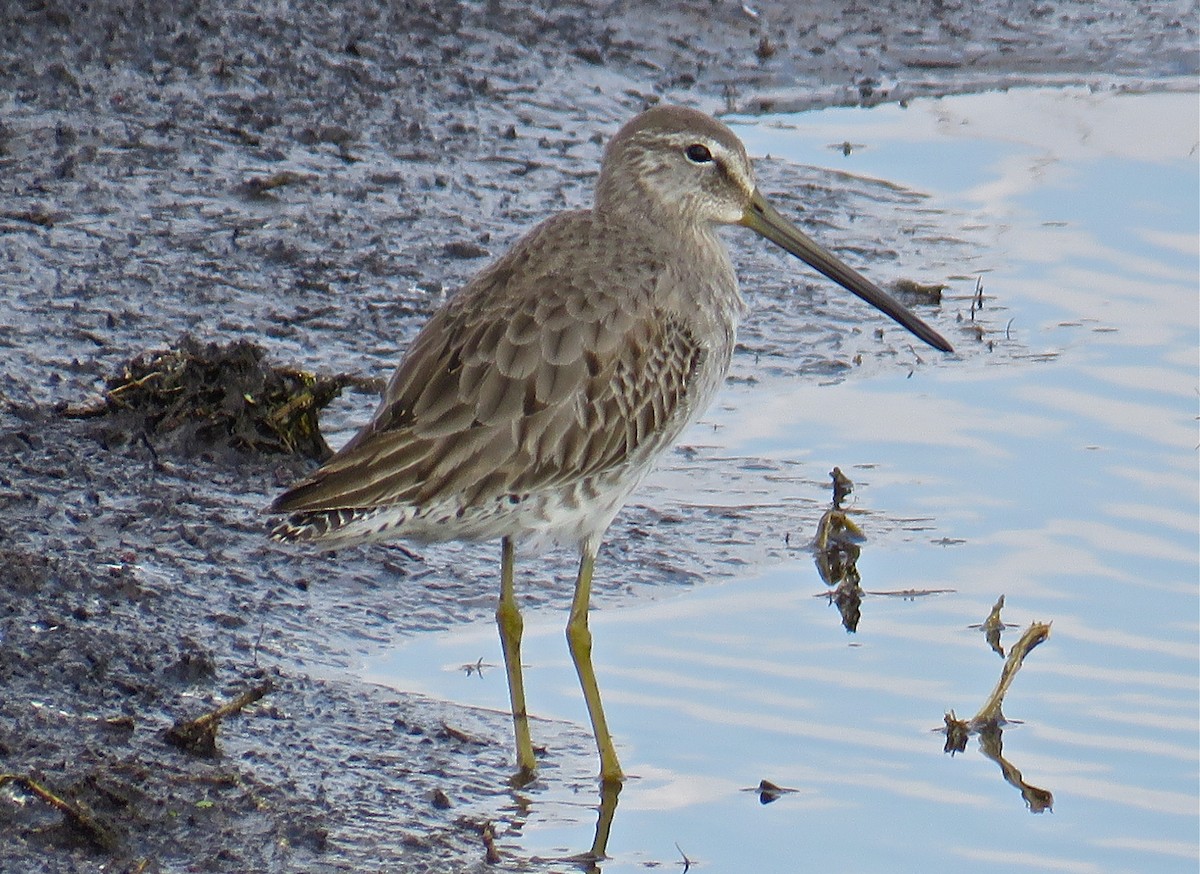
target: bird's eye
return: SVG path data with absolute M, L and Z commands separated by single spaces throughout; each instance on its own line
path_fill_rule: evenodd
M 689 146 L 685 149 L 685 154 L 688 160 L 696 164 L 708 163 L 712 161 L 713 157 L 709 149 L 702 144 L 697 143 Z

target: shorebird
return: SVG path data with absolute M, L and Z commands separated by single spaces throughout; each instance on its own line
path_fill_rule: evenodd
M 628 121 L 606 146 L 592 208 L 559 213 L 537 226 L 439 308 L 418 333 L 397 367 L 371 420 L 323 466 L 277 498 L 270 509 L 289 516 L 271 532 L 278 541 L 313 541 L 329 546 L 396 538 L 418 541 L 501 541 L 500 590 L 496 616 L 506 669 L 516 744 L 518 786 L 533 779 L 536 767 L 527 715 L 520 650 L 523 623 L 514 592 L 515 548 L 575 547 L 581 556 L 566 633 L 595 736 L 603 784 L 621 784 L 623 773 L 608 729 L 592 664 L 588 611 L 595 558 L 607 527 L 659 456 L 707 409 L 727 373 L 744 304 L 718 226 L 741 225 L 772 241 L 878 309 L 939 350 L 952 351 L 948 341 L 876 286 L 802 233 L 768 203 L 757 188 L 745 147 L 725 124 L 690 108 L 658 105 Z

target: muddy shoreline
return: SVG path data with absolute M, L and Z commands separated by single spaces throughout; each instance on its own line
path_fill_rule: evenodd
M 131 357 L 191 337 L 222 343 L 250 339 L 280 365 L 371 377 L 383 374 L 425 315 L 518 233 L 550 211 L 587 202 L 601 142 L 625 118 L 656 98 L 745 112 L 878 102 L 1036 83 L 1092 84 L 1197 74 L 1197 6 L 1170 2 L 1143 11 L 1120 2 L 812 3 L 347 4 L 312 9 L 264 4 L 62 4 L 0 0 L 0 344 L 5 350 L 0 386 L 0 773 L 24 774 L 88 811 L 115 836 L 106 847 L 12 784 L 0 790 L 0 871 L 450 871 L 487 869 L 481 827 L 493 821 L 509 869 L 521 870 L 520 806 L 505 785 L 510 759 L 508 718 L 365 685 L 348 673 L 362 653 L 403 635 L 484 617 L 492 611 L 494 558 L 466 548 L 353 550 L 341 556 L 300 554 L 266 542 L 261 507 L 311 462 L 212 445 L 186 451 L 61 412 L 94 396 Z M 636 508 L 617 522 L 606 560 L 637 562 L 648 585 L 688 583 L 683 544 L 654 543 L 652 509 Z M 189 755 L 164 741 L 167 728 L 269 679 L 275 691 L 221 728 L 217 757 Z M 587 732 L 547 725 L 547 780 L 591 766 Z M 326 431 L 348 428 L 374 401 L 350 391 Z M 567 592 L 539 582 L 526 593 L 530 607 L 565 604 Z M 540 563 L 538 578 L 569 575 L 569 556 Z M 629 578 L 598 585 L 598 601 L 619 601 Z M 854 343 L 849 321 L 836 328 L 841 355 Z

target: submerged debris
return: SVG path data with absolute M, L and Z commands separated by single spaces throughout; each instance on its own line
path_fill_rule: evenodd
M 105 442 L 116 443 L 138 439 L 188 455 L 215 450 L 300 454 L 321 460 L 332 454 L 319 429 L 317 413 L 349 386 L 364 389 L 378 388 L 375 382 L 348 375 L 320 376 L 298 370 L 268 366 L 264 348 L 241 339 L 226 345 L 203 343 L 185 335 L 175 348 L 139 354 L 124 366 L 121 373 L 109 379 L 103 396 L 88 404 L 66 407 L 64 415 L 77 418 L 105 418 Z

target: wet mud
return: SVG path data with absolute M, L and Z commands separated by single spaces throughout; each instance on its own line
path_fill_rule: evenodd
M 364 653 L 400 635 L 484 617 L 492 611 L 497 556 L 475 547 L 355 549 L 339 555 L 298 553 L 266 541 L 262 507 L 314 462 L 212 422 L 171 430 L 125 406 L 115 417 L 100 409 L 129 364 L 169 349 L 253 348 L 244 364 L 346 380 L 350 387 L 321 420 L 331 442 L 365 416 L 375 401 L 361 386 L 388 373 L 405 341 L 445 296 L 540 217 L 587 201 L 602 142 L 622 120 L 658 98 L 745 112 L 884 101 L 1021 84 L 1196 74 L 1197 13 L 1193 3 L 954 3 L 358 3 L 332 4 L 0 2 L 0 575 L 0 774 L 16 775 L 0 788 L 0 871 L 483 871 L 489 853 L 518 858 L 521 808 L 509 789 L 509 719 L 363 684 L 350 671 Z M 757 247 L 730 239 L 756 314 L 744 331 L 733 375 L 748 380 L 761 361 L 810 378 L 833 378 L 863 362 L 908 367 L 911 346 L 861 330 L 849 305 L 801 285 L 812 323 L 782 316 L 798 283 Z M 622 571 L 597 584 L 597 600 L 615 601 L 637 586 L 688 584 L 729 557 L 721 551 L 697 558 L 668 535 L 682 520 L 647 501 L 619 518 L 601 561 Z M 861 262 L 896 261 L 898 246 L 853 221 L 855 198 L 892 198 L 900 210 L 920 206 L 912 192 L 855 192 L 864 183 L 762 161 L 762 183 L 785 212 L 804 202 L 808 224 L 843 231 Z M 269 682 L 269 692 L 218 727 L 215 750 L 203 756 L 168 742 L 168 729 Z M 591 763 L 587 732 L 547 727 L 546 778 Z M 569 556 L 540 561 L 524 595 L 529 606 L 565 604 L 569 593 L 546 582 L 569 574 Z M 212 410 L 243 412 L 263 385 L 235 383 Z M 93 832 L 28 788 L 35 783 L 99 825 Z M 955 308 L 944 299 L 921 310 L 955 337 Z M 745 521 L 715 510 L 716 542 Z M 922 286 L 945 279 L 936 272 L 910 278 Z

